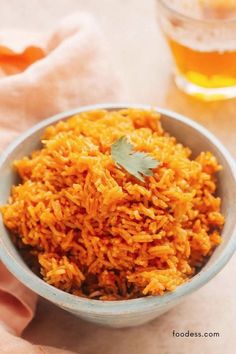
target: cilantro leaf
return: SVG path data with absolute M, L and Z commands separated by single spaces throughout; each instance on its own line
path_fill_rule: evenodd
M 113 143 L 111 147 L 111 154 L 112 158 L 118 165 L 122 167 L 128 172 L 135 177 L 141 181 L 145 181 L 144 180 L 143 176 L 152 176 L 153 174 L 151 169 L 156 167 L 159 165 L 159 161 L 156 160 L 147 154 L 143 152 L 139 152 L 135 151 L 133 146 L 128 140 L 125 136 L 123 136 Z

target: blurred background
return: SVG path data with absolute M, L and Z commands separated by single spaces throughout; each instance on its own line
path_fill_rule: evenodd
M 53 0 L 0 0 L 0 28 L 21 28 L 31 30 L 46 30 L 52 28 L 61 19 L 67 15 L 80 11 L 88 12 L 96 18 L 102 29 L 109 44 L 112 61 L 125 80 L 125 84 L 129 92 L 130 102 L 146 103 L 172 109 L 199 121 L 209 128 L 223 140 L 231 152 L 236 153 L 236 146 L 229 141 L 227 129 L 230 129 L 235 121 L 234 112 L 236 101 L 231 99 L 223 102 L 204 103 L 194 98 L 190 98 L 176 88 L 171 74 L 173 68 L 171 55 L 157 21 L 157 13 L 156 0 Z

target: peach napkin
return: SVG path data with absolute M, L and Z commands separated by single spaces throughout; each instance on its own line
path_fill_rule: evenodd
M 93 18 L 86 14 L 76 14 L 66 19 L 57 27 L 51 31 L 43 33 L 29 33 L 21 31 L 0 31 L 0 145 L 1 149 L 17 135 L 40 120 L 62 111 L 83 105 L 113 101 L 119 101 L 124 95 L 124 91 L 118 75 L 114 71 L 108 60 L 108 51 L 100 30 Z M 35 309 L 36 295 L 22 285 L 7 271 L 0 262 L 0 353 L 20 353 L 24 354 L 43 353 L 69 353 L 58 349 L 35 346 L 18 337 L 33 317 Z
M 108 60 L 108 52 L 102 35 L 94 20 L 86 14 L 77 14 L 66 19 L 54 30 L 48 33 L 38 34 L 30 34 L 27 38 L 27 32 L 0 31 L 0 140 L 4 145 L 21 131 L 40 120 L 56 113 L 82 105 L 112 101 L 124 98 L 120 83 Z

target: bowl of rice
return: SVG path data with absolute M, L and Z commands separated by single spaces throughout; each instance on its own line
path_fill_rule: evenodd
M 57 115 L 39 123 L 17 138 L 0 156 L 0 210 L 1 214 L 0 229 L 0 257 L 8 269 L 25 285 L 44 298 L 85 320 L 113 327 L 136 326 L 152 320 L 173 307 L 185 297 L 211 280 L 228 262 L 236 248 L 236 171 L 235 162 L 223 145 L 206 129 L 193 121 L 173 112 L 144 105 L 116 104 L 106 104 L 83 107 Z

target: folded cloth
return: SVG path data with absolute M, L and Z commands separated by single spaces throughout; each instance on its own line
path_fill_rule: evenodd
M 35 43 L 31 33 L 29 40 L 25 40 L 27 34 L 19 32 L 15 33 L 6 31 L 0 33 L 0 66 L 1 70 L 0 77 L 0 141 L 4 145 L 21 131 L 40 120 L 56 113 L 82 105 L 120 100 L 124 96 L 120 81 L 108 61 L 108 52 L 99 28 L 91 17 L 85 14 L 77 14 L 66 19 L 54 30 L 46 34 L 35 34 Z M 9 34 L 11 48 L 7 47 L 7 38 Z
M 30 33 L 19 31 L 0 31 L 0 148 L 2 149 L 20 132 L 42 119 L 62 111 L 83 105 L 113 101 L 119 101 L 124 95 L 123 87 L 118 75 L 113 70 L 109 62 L 107 47 L 99 28 L 93 18 L 86 14 L 76 14 L 67 18 L 52 31 L 44 33 Z M 34 315 L 36 299 L 36 295 L 21 284 L 0 263 L 0 353 L 25 353 L 60 353 L 58 349 L 33 345 L 16 336 L 21 334 Z M 66 351 L 61 351 L 61 353 L 69 353 Z
M 65 349 L 59 350 L 61 349 L 51 347 L 38 345 L 34 345 L 21 338 L 17 337 L 10 332 L 9 329 L 6 328 L 4 324 L 0 323 L 0 353 L 3 354 L 74 354 L 70 351 L 64 350 Z

